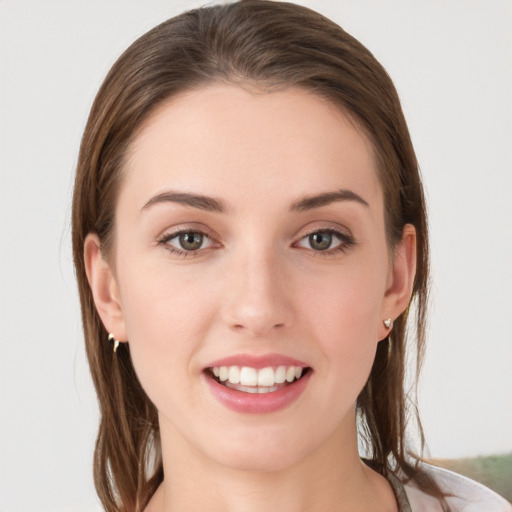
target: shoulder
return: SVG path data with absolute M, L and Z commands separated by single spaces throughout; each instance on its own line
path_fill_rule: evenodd
M 421 468 L 434 479 L 446 496 L 446 502 L 449 507 L 450 512 L 512 512 L 512 505 L 502 497 L 486 487 L 468 478 L 448 470 L 422 463 Z M 416 488 L 413 483 L 409 483 L 404 486 L 412 508 L 413 512 L 442 512 L 442 507 L 437 500 Z

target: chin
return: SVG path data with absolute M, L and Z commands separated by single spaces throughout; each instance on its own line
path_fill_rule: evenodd
M 308 450 L 303 441 L 296 439 L 284 430 L 278 433 L 266 430 L 255 435 L 241 435 L 227 438 L 213 445 L 216 449 L 211 455 L 219 463 L 224 466 L 235 470 L 251 472 L 274 472 L 284 470 L 296 464 L 307 455 Z M 310 451 L 314 451 L 314 447 L 310 447 Z

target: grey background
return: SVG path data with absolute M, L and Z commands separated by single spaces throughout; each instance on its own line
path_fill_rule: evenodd
M 111 63 L 130 42 L 161 20 L 204 2 L 145 0 L 101 1 L 0 0 L 0 512 L 85 511 L 100 510 L 92 485 L 91 458 L 98 414 L 84 354 L 76 289 L 71 261 L 69 219 L 73 175 L 81 134 L 93 97 Z M 391 74 L 400 93 L 422 169 L 430 206 L 433 255 L 433 304 L 428 353 L 420 394 L 420 405 L 432 455 L 442 458 L 512 451 L 512 209 L 511 205 L 512 123 L 512 1 L 506 0 L 472 1 L 345 0 L 331 1 L 300 1 L 329 16 L 368 46 Z

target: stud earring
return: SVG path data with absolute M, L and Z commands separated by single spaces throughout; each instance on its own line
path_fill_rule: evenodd
M 383 322 L 386 328 L 389 329 L 392 327 L 392 322 L 391 318 L 386 318 L 388 319 L 383 320 Z
M 114 343 L 114 347 L 113 350 L 115 354 L 116 352 L 120 342 L 117 340 L 115 338 L 113 334 L 109 334 L 108 339 L 109 342 L 113 342 Z

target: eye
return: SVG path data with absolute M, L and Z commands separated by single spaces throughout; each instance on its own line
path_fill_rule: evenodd
M 188 251 L 194 251 L 200 249 L 203 244 L 204 238 L 205 238 L 203 234 L 198 232 L 184 232 L 186 233 L 181 233 L 175 237 L 181 248 Z
M 323 251 L 331 248 L 333 241 L 333 234 L 328 232 L 318 232 L 316 233 L 310 234 L 307 238 L 309 244 L 312 249 L 320 251 Z
M 297 245 L 299 247 L 312 250 L 316 252 L 325 252 L 329 253 L 346 250 L 353 242 L 351 238 L 347 235 L 332 229 L 321 229 L 313 232 L 300 239 Z
M 158 242 L 165 245 L 173 252 L 179 254 L 184 254 L 197 252 L 203 249 L 206 249 L 214 245 L 214 241 L 207 235 L 201 231 L 193 230 L 185 230 L 166 235 Z

